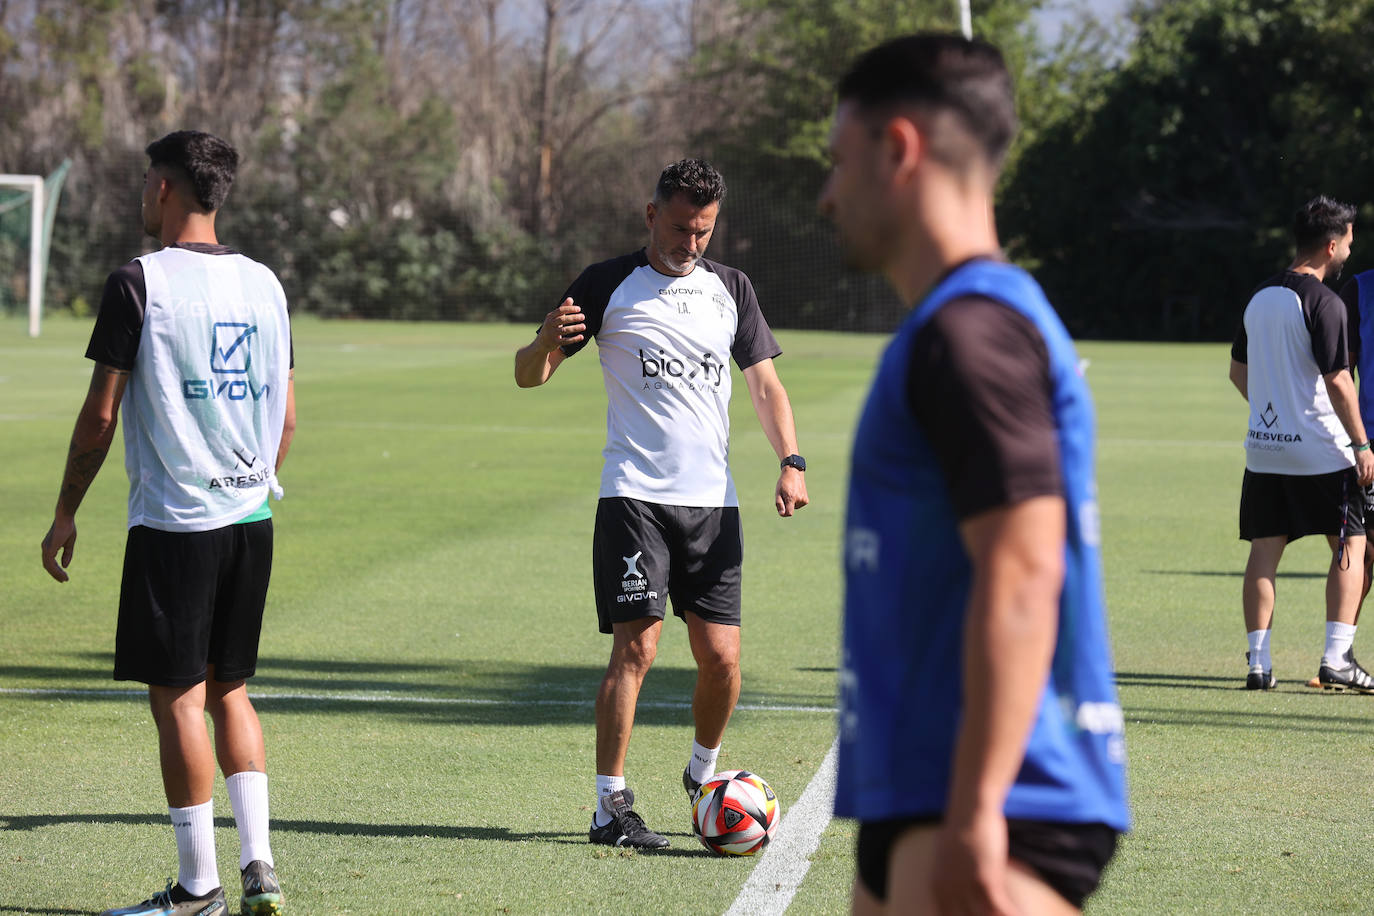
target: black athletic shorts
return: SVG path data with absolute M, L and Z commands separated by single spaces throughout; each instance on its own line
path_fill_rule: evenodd
M 1100 884 L 1102 874 L 1115 851 L 1119 835 L 1115 829 L 1100 823 L 1087 824 L 1008 819 L 1009 857 L 1025 865 L 1066 900 L 1079 909 Z M 910 828 L 939 826 L 939 817 L 918 817 L 861 823 L 857 843 L 857 874 L 865 888 L 879 900 L 886 900 L 891 849 L 901 834 Z
M 650 617 L 664 619 L 667 599 L 671 597 L 674 614 L 682 618 L 689 609 L 707 622 L 738 626 L 740 622 L 742 551 L 742 531 L 737 507 L 712 508 L 668 506 L 621 497 L 607 497 L 598 501 L 593 544 L 593 576 L 600 632 L 612 633 L 612 624 Z
M 124 564 L 117 629 L 114 678 L 162 686 L 191 686 L 207 679 L 207 665 L 214 665 L 216 681 L 233 682 L 255 674 L 262 616 L 269 583 L 273 548 L 272 520 L 268 519 L 201 532 L 167 532 L 137 525 L 129 530 Z
M 1312 475 L 1287 475 L 1252 472 L 1248 469 L 1244 472 L 1240 508 L 1240 539 L 1247 540 L 1268 537 L 1285 536 L 1289 542 L 1307 535 L 1353 536 L 1365 534 L 1365 496 L 1353 467 L 1326 474 Z

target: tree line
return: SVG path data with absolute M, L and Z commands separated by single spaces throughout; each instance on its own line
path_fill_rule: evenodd
M 582 266 L 643 244 L 643 208 L 662 165 L 684 155 L 705 155 L 721 168 L 730 187 L 711 255 L 748 271 L 774 326 L 886 331 L 902 312 L 880 281 L 846 272 L 813 202 L 826 170 L 825 148 L 835 80 L 857 52 L 900 31 L 958 26 L 955 0 L 86 0 L 0 0 L 0 171 L 43 174 L 72 159 L 54 236 L 46 294 L 51 306 L 89 312 L 110 269 L 144 250 L 138 212 L 145 143 L 170 130 L 193 126 L 225 136 L 243 153 L 240 176 L 220 222 L 221 239 L 277 268 L 294 309 L 335 317 L 538 321 Z M 1286 259 L 1289 216 L 1301 201 L 1321 191 L 1359 204 L 1374 175 L 1365 137 L 1374 64 L 1364 52 L 1374 37 L 1374 0 L 1139 0 L 1117 34 L 1084 18 L 1047 46 L 1032 27 L 1043 0 L 973 0 L 975 31 L 1002 46 L 1016 77 L 1023 128 L 999 192 L 999 218 L 1009 256 L 1036 271 L 1075 334 L 1100 337 L 1211 339 L 1229 336 L 1251 287 Z M 23 263 L 0 236 L 0 303 L 22 303 Z M 1361 257 L 1359 226 L 1350 270 L 1374 263 Z

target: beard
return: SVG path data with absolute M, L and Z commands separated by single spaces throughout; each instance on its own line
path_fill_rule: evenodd
M 661 261 L 672 270 L 684 276 L 694 269 L 696 262 L 700 259 L 700 255 L 679 255 L 659 248 L 658 253 Z

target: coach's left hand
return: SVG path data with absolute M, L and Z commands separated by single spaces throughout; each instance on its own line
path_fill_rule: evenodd
M 780 517 L 789 517 L 809 503 L 805 480 L 805 474 L 795 468 L 789 466 L 782 469 L 775 492 L 775 506 Z

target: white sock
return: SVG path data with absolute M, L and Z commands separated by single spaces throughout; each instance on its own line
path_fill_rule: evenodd
M 226 783 L 240 839 L 241 849 L 239 867 L 241 871 L 254 860 L 261 860 L 270 866 L 274 866 L 269 840 L 268 776 L 262 772 L 244 771 L 226 777 Z
M 688 770 L 690 778 L 698 783 L 702 783 L 714 775 L 720 747 L 708 748 L 702 746 L 694 740 L 688 763 Z
M 218 876 L 213 827 L 213 800 L 201 804 L 183 808 L 169 807 L 169 814 L 174 828 L 179 860 L 178 882 L 184 890 L 197 897 L 206 895 L 220 886 Z
M 1326 647 L 1323 655 L 1322 664 L 1335 668 L 1340 668 L 1346 665 L 1346 655 L 1351 648 L 1356 631 L 1356 626 L 1339 622 L 1327 621 L 1326 626 Z
M 611 776 L 596 774 L 597 803 L 594 809 L 593 825 L 600 827 L 610 822 L 611 816 L 605 812 L 601 804 L 602 799 L 626 787 L 624 775 L 616 776 Z
M 1249 647 L 1249 664 L 1252 670 L 1257 669 L 1264 671 L 1272 671 L 1272 663 L 1270 655 L 1269 643 L 1270 629 L 1261 629 L 1247 632 Z

